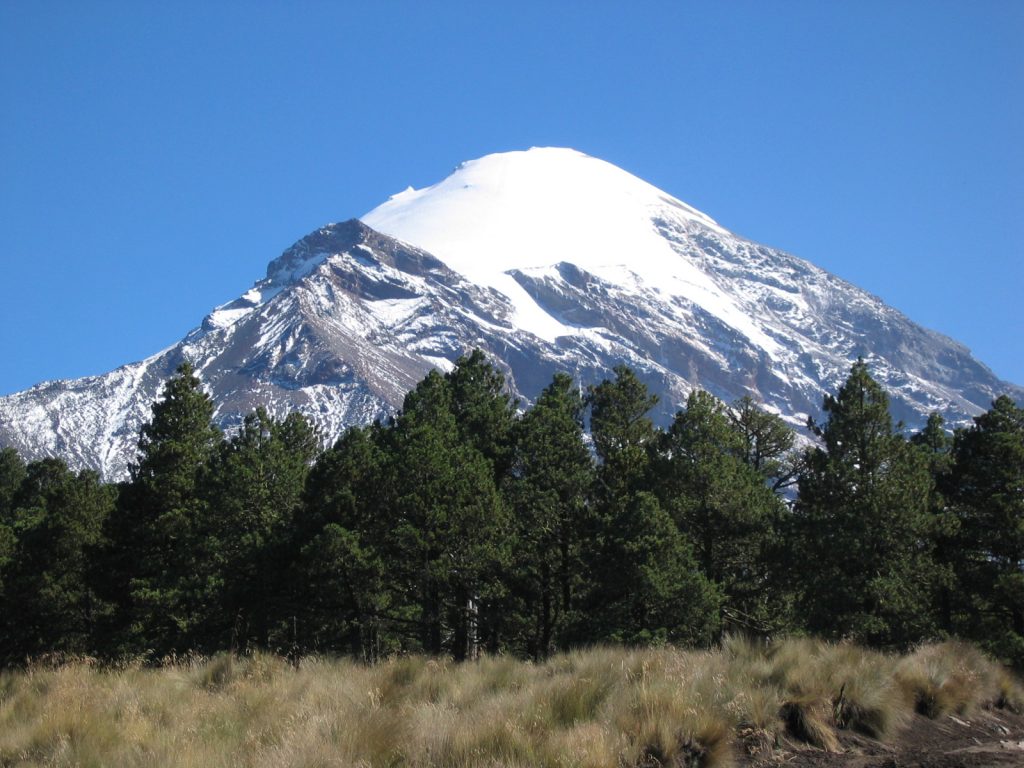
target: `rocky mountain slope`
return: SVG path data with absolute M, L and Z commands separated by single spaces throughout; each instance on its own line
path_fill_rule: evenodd
M 266 276 L 240 297 L 217 308 L 176 345 L 144 360 L 97 377 L 51 382 L 0 399 L 0 445 L 14 446 L 27 458 L 58 454 L 76 466 L 96 468 L 108 478 L 123 478 L 134 455 L 138 431 L 163 383 L 183 359 L 191 360 L 216 401 L 219 424 L 229 429 L 260 404 L 276 415 L 300 409 L 331 439 L 349 424 L 369 422 L 398 408 L 404 395 L 431 367 L 447 368 L 462 353 L 479 346 L 501 362 L 512 386 L 525 401 L 535 396 L 557 370 L 567 371 L 586 383 L 600 381 L 620 361 L 632 365 L 661 397 L 660 416 L 667 420 L 695 386 L 730 401 L 747 393 L 797 427 L 819 412 L 824 393 L 834 390 L 860 355 L 893 397 L 894 416 L 916 425 L 933 409 L 958 422 L 985 409 L 999 392 L 1024 401 L 1024 389 L 999 380 L 961 344 L 912 322 L 877 298 L 794 256 L 738 237 L 684 203 L 608 163 L 566 149 L 534 149 L 488 156 L 463 164 L 437 186 L 400 193 L 359 220 L 330 224 L 300 240 L 269 264 Z

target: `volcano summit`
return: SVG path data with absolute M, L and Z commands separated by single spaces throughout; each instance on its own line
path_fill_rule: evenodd
M 191 361 L 216 402 L 216 420 L 228 429 L 261 404 L 275 416 L 298 409 L 331 438 L 350 424 L 367 423 L 400 407 L 404 394 L 433 367 L 447 369 L 458 356 L 477 346 L 494 357 L 521 398 L 532 399 L 559 369 L 587 383 L 601 381 L 618 362 L 631 366 L 661 398 L 660 416 L 667 419 L 696 387 L 729 401 L 748 394 L 798 428 L 820 411 L 823 396 L 843 382 L 853 361 L 862 356 L 891 397 L 894 416 L 916 425 L 934 410 L 956 423 L 985 410 L 998 393 L 1024 400 L 1024 389 L 1000 380 L 961 344 L 915 324 L 881 300 L 799 258 L 732 234 L 701 212 L 613 165 L 569 149 L 536 148 L 492 155 L 461 164 L 448 178 L 426 189 L 402 191 L 360 219 L 327 225 L 298 241 L 268 265 L 266 276 L 243 295 L 215 309 L 177 344 L 151 357 L 96 377 L 43 383 L 0 399 L 0 445 L 15 447 L 27 460 L 57 454 L 76 467 L 94 467 L 108 479 L 123 478 L 134 455 L 138 431 L 163 383 L 183 360 Z

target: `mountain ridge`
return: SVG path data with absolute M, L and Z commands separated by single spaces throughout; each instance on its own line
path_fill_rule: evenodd
M 293 409 L 305 413 L 330 440 L 345 427 L 385 416 L 400 407 L 403 396 L 432 367 L 448 368 L 458 356 L 478 346 L 498 360 L 514 392 L 528 401 L 561 369 L 588 383 L 600 382 L 618 362 L 630 364 L 662 399 L 657 416 L 665 422 L 695 386 L 728 400 L 749 394 L 797 428 L 820 413 L 822 396 L 836 387 L 857 357 L 864 357 L 892 397 L 895 417 L 918 423 L 933 409 L 958 423 L 980 412 L 1001 392 L 1022 400 L 1024 389 L 1000 380 L 960 343 L 918 325 L 871 294 L 797 257 L 733 234 L 701 212 L 610 164 L 573 151 L 549 149 L 492 155 L 462 164 L 447 179 L 423 190 L 401 192 L 362 218 L 321 226 L 268 263 L 266 274 L 241 296 L 217 307 L 178 343 L 150 357 L 99 376 L 43 383 L 0 399 L 0 444 L 13 446 L 28 458 L 59 454 L 75 466 L 97 469 L 110 480 L 126 475 L 138 431 L 163 383 L 182 360 L 190 359 L 214 398 L 218 423 L 229 430 L 258 405 L 277 415 Z

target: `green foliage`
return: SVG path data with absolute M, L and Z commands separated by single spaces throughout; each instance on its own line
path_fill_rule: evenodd
M 591 388 L 588 395 L 592 438 L 600 461 L 586 532 L 589 538 L 584 555 L 587 571 L 587 589 L 576 628 L 576 641 L 614 641 L 631 643 L 677 641 L 704 642 L 717 631 L 718 595 L 695 564 L 691 544 L 647 488 L 648 472 L 659 435 L 647 413 L 658 401 L 627 366 L 615 367 L 616 377 Z
M 385 460 L 380 427 L 349 428 L 329 451 L 320 456 L 309 475 L 289 546 L 295 564 L 285 581 L 284 624 L 292 627 L 291 647 L 327 651 L 346 651 L 371 660 L 396 647 L 386 631 L 386 615 L 390 607 L 390 594 L 386 587 L 386 568 L 382 555 L 392 520 L 383 514 Z
M 26 475 L 26 467 L 18 453 L 12 448 L 2 448 L 0 452 L 0 524 L 10 524 L 14 498 Z
M 615 642 L 633 645 L 671 642 L 693 645 L 710 643 L 718 634 L 719 593 L 698 568 L 690 544 L 652 494 L 638 491 L 616 505 L 608 516 L 595 550 L 589 557 L 588 588 L 575 630 L 577 642 Z
M 801 590 L 799 602 L 810 630 L 831 637 L 850 637 L 869 643 L 904 646 L 935 631 L 931 600 L 935 576 L 928 502 L 933 484 L 924 456 L 893 431 L 886 393 L 870 376 L 864 361 L 858 361 L 835 397 L 827 396 L 823 407 L 828 417 L 824 426 L 810 424 L 824 445 L 808 452 L 805 470 L 800 474 L 792 573 Z
M 120 605 L 119 632 L 125 650 L 162 654 L 185 651 L 197 645 L 197 628 L 202 619 L 205 565 L 205 525 L 211 514 L 202 494 L 208 468 L 222 437 L 211 421 L 215 407 L 189 364 L 184 362 L 165 386 L 160 400 L 154 404 L 152 419 L 141 431 L 138 463 L 132 467 L 131 480 L 123 490 L 109 530 L 112 546 L 107 591 Z
M 650 450 L 655 443 L 656 431 L 648 413 L 658 401 L 657 396 L 650 394 L 645 384 L 625 364 L 613 368 L 616 377 L 589 388 L 587 400 L 590 410 L 590 425 L 594 448 L 600 462 L 598 495 L 610 499 L 623 496 L 637 487 L 643 478 L 648 465 Z
M 183 513 L 193 502 L 203 470 L 221 439 L 220 433 L 212 423 L 214 404 L 205 392 L 191 365 L 185 362 L 177 370 L 177 375 L 169 380 L 163 389 L 162 396 L 153 406 L 151 421 L 142 427 L 139 443 L 139 462 L 132 467 L 132 483 L 150 501 L 159 503 L 158 515 L 174 515 L 179 510 Z M 175 521 L 169 521 L 170 527 L 174 527 Z
M 470 355 L 459 357 L 453 369 L 445 377 L 451 396 L 450 408 L 455 419 L 460 441 L 476 449 L 493 465 L 496 479 L 500 479 L 507 471 L 511 458 L 511 433 L 513 428 L 517 403 L 507 392 L 503 375 L 488 360 L 482 351 L 475 349 Z
M 998 654 L 1024 669 L 1024 411 L 1005 395 L 994 400 L 990 410 L 974 419 L 974 426 L 956 433 L 949 494 L 961 526 L 957 540 L 962 556 L 960 563 L 961 589 L 968 601 L 964 617 L 966 634 L 977 638 Z
M 388 608 L 384 566 L 378 553 L 368 545 L 365 537 L 336 523 L 328 523 L 301 551 L 299 573 L 302 583 L 302 603 L 295 606 L 296 615 L 302 614 L 303 624 L 298 638 L 300 647 L 319 651 L 345 652 L 366 660 L 378 659 L 396 648 L 382 629 L 381 613 Z
M 946 430 L 942 416 L 937 413 L 931 413 L 922 431 L 911 436 L 910 442 L 920 453 L 927 465 L 932 479 L 931 489 L 928 498 L 928 508 L 931 519 L 931 538 L 934 545 L 934 601 L 937 621 L 941 634 L 946 635 L 956 632 L 958 622 L 956 617 L 962 610 L 957 583 L 957 573 L 962 570 L 964 553 L 960 540 L 960 521 L 947 496 L 951 480 L 950 475 L 953 468 L 953 438 Z
M 758 407 L 751 397 L 745 396 L 734 403 L 728 414 L 741 442 L 741 456 L 748 466 L 763 477 L 776 492 L 794 483 L 802 465 L 802 455 L 794 449 L 795 437 L 793 432 L 779 416 L 767 412 Z
M 0 601 L 4 597 L 4 573 L 14 555 L 16 539 L 13 527 L 14 519 L 14 498 L 26 475 L 25 465 L 18 453 L 13 448 L 0 449 Z
M 71 473 L 61 460 L 43 459 L 29 465 L 12 503 L 11 525 L 6 543 L 11 555 L 3 572 L 5 588 L 0 606 L 0 657 L 8 663 L 43 653 L 85 653 L 91 651 L 95 625 L 105 608 L 90 585 L 89 572 L 94 550 L 101 543 L 103 525 L 114 504 L 114 488 L 102 484 L 94 472 Z
M 253 643 L 268 648 L 274 623 L 285 612 L 278 602 L 287 567 L 285 540 L 296 521 L 309 468 L 320 448 L 316 434 L 304 416 L 293 412 L 281 422 L 270 417 L 262 408 L 247 416 L 239 432 L 222 446 L 212 461 L 203 496 L 206 508 L 212 511 L 199 525 L 203 558 L 200 566 L 204 582 L 202 626 L 197 629 L 197 643 L 202 650 L 223 648 L 244 649 Z
M 51 458 L 25 465 L 12 450 L 0 450 L 0 663 L 53 652 L 160 658 L 167 654 L 268 649 L 290 654 L 342 652 L 368 660 L 414 651 L 472 659 L 483 649 L 542 659 L 574 645 L 600 643 L 710 645 L 723 631 L 762 634 L 813 632 L 892 648 L 947 634 L 974 637 L 1006 660 L 1024 666 L 1024 412 L 1006 397 L 951 439 L 937 414 L 909 442 L 894 431 L 885 394 L 859 361 L 838 393 L 825 399 L 826 421 L 810 425 L 821 444 L 795 458 L 792 434 L 778 417 L 762 412 L 747 397 L 728 408 L 706 392 L 695 391 L 666 431 L 656 428 L 647 414 L 657 400 L 625 365 L 586 394 L 566 374 L 559 374 L 520 417 L 499 373 L 478 350 L 459 359 L 451 373 L 429 373 L 406 398 L 401 412 L 389 423 L 350 429 L 325 453 L 308 422 L 295 413 L 280 421 L 257 409 L 226 442 L 211 422 L 213 407 L 189 365 L 168 382 L 142 434 L 130 481 L 114 487 Z M 787 716 L 806 725 L 831 711 L 847 725 L 874 732 L 888 730 L 887 708 L 850 682 L 830 710 L 816 694 L 786 703 Z M 921 697 L 949 698 L 940 681 L 916 675 Z M 800 482 L 796 501 L 779 496 L 796 471 Z M 566 714 L 592 699 L 567 690 Z M 582 427 L 589 406 L 593 455 Z M 670 739 L 655 750 L 664 757 L 680 746 Z M 230 679 L 232 661 L 213 680 Z
M 686 408 L 678 412 L 669 430 L 662 436 L 658 461 L 653 465 L 652 484 L 659 489 L 660 499 L 683 533 L 693 542 L 697 559 L 704 575 L 720 589 L 724 597 L 723 609 L 732 624 L 752 631 L 780 631 L 783 611 L 769 581 L 776 529 L 785 511 L 782 503 L 765 482 L 778 471 L 777 457 L 792 446 L 792 434 L 765 414 L 758 418 L 751 403 L 745 403 L 742 418 L 748 429 L 740 428 L 721 402 L 707 392 L 696 390 L 689 396 Z
M 396 583 L 406 600 L 412 600 L 418 608 L 422 648 L 433 654 L 442 652 L 446 627 L 452 631 L 450 649 L 457 658 L 475 654 L 482 621 L 486 622 L 487 603 L 498 596 L 501 587 L 491 576 L 501 571 L 508 558 L 508 518 L 494 481 L 493 466 L 477 448 L 460 440 L 449 382 L 435 371 L 430 373 L 407 397 L 388 441 L 389 453 L 385 487 L 392 527 L 385 544 L 395 566 Z
M 584 403 L 571 377 L 559 372 L 517 426 L 511 471 L 503 489 L 512 511 L 515 528 L 513 567 L 515 597 L 521 600 L 524 619 L 522 646 L 534 658 L 546 658 L 554 649 L 567 647 L 564 634 L 578 600 L 583 581 L 582 553 L 587 494 L 593 482 L 593 464 L 583 437 L 582 416 Z
M 370 427 L 349 427 L 331 449 L 320 455 L 308 476 L 305 487 L 301 515 L 296 525 L 298 537 L 308 539 L 329 523 L 335 523 L 352 530 L 369 532 L 376 527 L 383 490 L 380 483 L 386 458 L 383 446 L 383 430 L 378 424 Z

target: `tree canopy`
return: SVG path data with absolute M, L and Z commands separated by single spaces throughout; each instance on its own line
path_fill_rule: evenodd
M 694 390 L 664 429 L 649 416 L 656 401 L 637 372 L 619 365 L 607 379 L 588 387 L 558 372 L 532 405 L 520 409 L 497 366 L 476 350 L 458 359 L 449 372 L 432 371 L 409 392 L 400 411 L 387 421 L 347 429 L 326 451 L 305 417 L 257 410 L 224 435 L 213 423 L 214 407 L 194 369 L 185 363 L 167 383 L 139 437 L 137 460 L 126 483 L 108 484 L 91 472 L 72 472 L 55 457 L 26 463 L 11 449 L 0 450 L 0 662 L 10 665 L 51 652 L 158 661 L 169 654 L 265 648 L 284 654 L 345 653 L 367 660 L 414 651 L 470 660 L 482 651 L 542 659 L 558 651 L 594 643 L 708 645 L 727 632 L 766 635 L 810 633 L 896 649 L 945 635 L 974 639 L 1006 661 L 1024 668 L 1024 411 L 1006 396 L 952 435 L 937 414 L 909 439 L 890 416 L 887 395 L 861 360 L 823 405 L 824 419 L 808 424 L 814 441 L 799 443 L 784 421 L 744 397 L 729 406 L 706 391 Z

